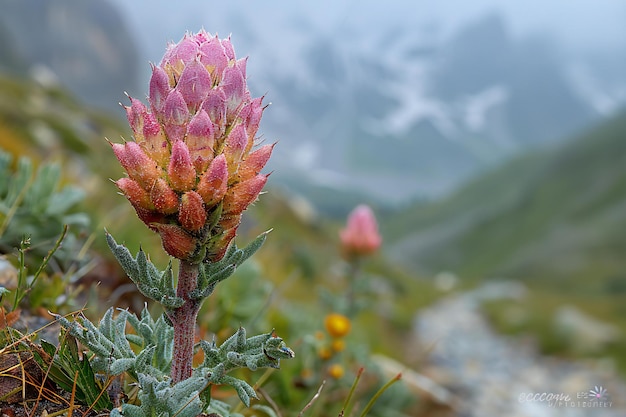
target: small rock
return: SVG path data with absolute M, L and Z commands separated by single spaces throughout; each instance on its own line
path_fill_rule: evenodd
M 13 290 L 17 288 L 18 282 L 18 272 L 16 268 L 4 257 L 0 257 L 0 286 L 4 287 L 9 290 Z

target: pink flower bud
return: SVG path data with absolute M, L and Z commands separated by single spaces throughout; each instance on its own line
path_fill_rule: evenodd
M 172 256 L 189 260 L 192 256 L 195 263 L 207 250 L 209 261 L 221 259 L 235 235 L 241 220 L 241 214 L 258 196 L 267 180 L 267 175 L 260 174 L 272 153 L 273 145 L 267 145 L 253 151 L 263 110 L 263 97 L 252 99 L 246 82 L 247 58 L 237 59 L 231 41 L 202 32 L 185 35 L 179 43 L 170 45 L 158 66 L 153 66 L 149 89 L 148 107 L 130 96 L 131 105 L 124 108 L 136 142 L 113 145 L 113 150 L 129 176 L 115 183 L 133 205 L 140 219 L 161 236 L 165 250 Z M 218 219 L 212 219 L 210 225 L 206 225 L 209 214 L 222 216 Z M 214 210 L 219 203 L 223 209 Z
M 135 139 L 138 143 L 143 142 L 143 131 L 144 119 L 147 113 L 147 110 L 144 104 L 140 101 L 129 96 L 131 102 L 131 106 L 124 106 L 127 114 L 127 118 L 130 126 L 133 131 Z
M 235 54 L 234 49 L 231 42 L 230 37 L 229 38 L 223 39 L 221 43 L 224 49 L 226 55 L 229 60 L 231 60 L 235 59 Z
M 182 141 L 175 141 L 172 146 L 171 156 L 168 168 L 168 173 L 169 181 L 173 189 L 177 191 L 186 191 L 192 189 L 196 184 L 196 172 L 191 160 L 190 154 L 186 144 Z
M 160 66 L 152 66 L 153 70 L 149 86 L 149 102 L 153 111 L 157 114 L 159 119 L 162 119 L 166 99 L 169 93 L 170 89 L 167 73 Z
M 144 141 L 140 145 L 147 155 L 157 163 L 162 169 L 167 167 L 170 154 L 169 146 L 163 130 L 158 122 L 152 113 L 147 113 L 144 122 L 143 131 Z
M 235 65 L 239 68 L 244 79 L 246 79 L 246 69 L 247 65 L 248 57 L 244 57 L 237 60 Z
M 347 227 L 340 231 L 340 237 L 345 257 L 352 258 L 364 255 L 368 255 L 378 250 L 382 242 L 382 239 L 378 232 L 378 228 L 376 220 L 372 211 L 367 205 L 359 205 L 349 214 L 347 222 Z
M 212 74 L 212 78 L 214 81 L 221 80 L 224 69 L 227 67 L 229 58 L 227 57 L 223 46 L 217 36 L 200 45 L 200 62 L 205 65 L 208 71 Z
M 186 34 L 181 41 L 172 48 L 170 54 L 168 58 L 169 63 L 173 65 L 180 63 L 184 65 L 190 62 L 197 57 L 198 49 L 198 43 L 193 35 Z
M 241 221 L 241 214 L 225 214 L 227 215 L 222 215 L 219 222 L 218 221 L 218 226 L 224 230 L 229 230 L 238 227 Z
M 265 145 L 249 154 L 241 163 L 238 170 L 239 181 L 245 181 L 259 174 L 268 161 L 274 148 L 275 144 L 270 145 Z
M 164 214 L 151 210 L 146 210 L 142 208 L 133 205 L 139 219 L 151 229 L 151 230 L 156 231 L 155 224 L 166 223 L 166 218 Z
M 247 144 L 247 137 L 244 126 L 242 124 L 238 124 L 230 133 L 226 139 L 226 145 L 224 151 L 229 169 L 229 174 L 233 175 L 236 171 L 240 162 Z
M 163 123 L 164 125 L 165 131 L 170 142 L 174 142 L 178 140 L 182 140 L 186 130 L 184 125 L 188 121 L 190 114 L 186 103 L 180 91 L 176 90 L 172 90 L 167 97 L 165 102 Z
M 202 198 L 196 191 L 188 191 L 181 198 L 179 213 L 179 221 L 183 228 L 189 231 L 194 232 L 199 230 L 206 224 L 207 215 Z
M 226 193 L 227 190 L 228 174 L 226 159 L 224 154 L 219 154 L 210 164 L 208 168 L 201 178 L 197 186 L 197 191 L 207 206 L 209 208 L 220 202 Z
M 259 127 L 264 108 L 262 104 L 263 97 L 259 97 L 254 99 L 247 104 L 245 106 L 242 110 L 240 115 L 244 120 L 248 137 L 248 145 L 246 149 L 248 153 L 254 143 L 255 138 Z
M 213 123 L 220 128 L 216 132 L 216 136 L 224 133 L 226 116 L 226 97 L 224 93 L 221 89 L 214 89 L 209 92 L 207 97 L 203 103 L 201 108 L 206 112 Z
M 213 157 L 213 148 L 215 140 L 215 128 L 206 111 L 200 110 L 191 120 L 188 127 L 185 142 L 189 150 L 192 162 L 198 174 L 202 174 L 207 168 Z
M 244 99 L 246 90 L 246 84 L 245 79 L 240 69 L 236 66 L 235 66 L 225 68 L 222 82 L 220 85 L 223 89 L 224 93 L 226 97 L 227 115 L 231 114 L 234 115 Z M 228 117 L 229 123 L 232 117 Z
M 200 45 L 205 43 L 209 41 L 211 37 L 211 35 L 207 33 L 204 29 L 203 29 L 194 35 L 191 35 L 192 37 L 196 42 L 196 43 Z
M 268 175 L 259 174 L 248 180 L 239 183 L 231 187 L 226 194 L 223 201 L 223 212 L 226 214 L 241 214 L 249 205 L 256 200 L 266 182 L 267 182 Z
M 160 66 L 170 73 L 170 84 L 174 86 L 175 80 L 179 79 L 185 65 L 195 59 L 198 53 L 198 44 L 194 37 L 186 34 L 181 41 L 177 44 L 170 46 L 166 52 Z
M 179 90 L 187 105 L 192 111 L 196 111 L 206 97 L 212 86 L 211 78 L 209 73 L 203 64 L 198 60 L 194 60 L 187 64 L 184 69 L 179 80 L 176 88 Z
M 160 235 L 164 250 L 170 255 L 178 259 L 187 260 L 195 254 L 198 248 L 198 241 L 192 236 L 180 227 L 173 224 L 162 224 L 156 223 L 152 225 Z
M 122 178 L 114 182 L 120 190 L 131 203 L 134 207 L 138 207 L 147 210 L 154 210 L 154 206 L 150 199 L 149 193 L 145 190 L 135 181 L 129 178 Z
M 160 177 L 160 171 L 155 162 L 149 157 L 146 154 L 136 142 L 128 142 L 124 144 L 112 144 L 114 153 L 128 174 L 130 178 L 138 182 L 145 190 L 150 188 L 156 179 Z
M 164 214 L 171 214 L 177 212 L 179 205 L 179 199 L 177 194 L 169 186 L 165 180 L 159 178 L 154 184 L 154 185 L 150 190 L 150 198 L 157 211 Z

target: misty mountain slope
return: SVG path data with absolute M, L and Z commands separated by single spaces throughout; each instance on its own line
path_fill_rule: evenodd
M 238 7 L 230 3 L 214 8 L 198 7 L 198 2 L 185 1 L 175 9 L 156 4 L 147 9 L 138 2 L 62 0 L 53 2 L 42 0 L 0 1 L 0 58 L 0 67 L 12 69 L 14 73 L 52 76 L 88 104 L 116 111 L 112 114 L 124 117 L 116 103 L 124 101 L 123 90 L 142 98 L 147 92 L 150 62 L 161 58 L 167 39 L 178 40 L 186 30 L 197 30 L 204 25 L 210 32 L 219 29 L 222 37 L 231 32 L 238 54 L 249 55 L 248 76 L 253 96 L 265 95 L 271 106 L 264 116 L 261 132 L 267 142 L 279 141 L 269 168 L 275 171 L 274 180 L 297 194 L 309 189 L 326 199 L 327 191 L 363 195 L 375 204 L 389 206 L 422 197 L 431 198 L 450 192 L 473 176 L 520 152 L 560 140 L 611 113 L 626 97 L 623 52 L 598 48 L 592 60 L 569 52 L 549 33 L 517 35 L 505 14 L 477 14 L 443 36 L 414 22 L 395 25 L 376 15 L 376 25 L 360 29 L 346 25 L 343 19 L 323 28 L 301 11 L 270 12 L 268 7 Z M 424 22 L 434 20 L 425 9 Z M 167 14 L 166 24 L 156 24 Z
M 434 96 L 455 104 L 462 109 L 453 121 L 463 129 L 479 132 L 486 136 L 483 140 L 501 145 L 502 135 L 514 146 L 522 148 L 528 145 L 544 144 L 562 139 L 589 124 L 593 119 L 593 109 L 580 96 L 566 75 L 564 52 L 548 38 L 541 36 L 532 36 L 521 39 L 513 38 L 502 18 L 495 13 L 480 19 L 464 28 L 445 45 L 437 55 L 432 75 L 431 90 Z M 500 132 L 493 131 L 496 120 L 503 126 Z M 473 116 L 472 112 L 485 113 Z
M 276 103 L 268 114 L 268 132 L 279 132 L 282 144 L 277 149 L 277 178 L 282 172 L 312 183 L 327 182 L 339 189 L 353 188 L 388 202 L 404 201 L 416 196 L 432 197 L 450 191 L 474 175 L 519 152 L 563 140 L 599 119 L 600 115 L 580 92 L 568 74 L 568 62 L 558 45 L 545 36 L 513 37 L 504 20 L 496 13 L 478 19 L 444 40 L 426 41 L 414 32 L 398 29 L 379 36 L 386 39 L 371 50 L 350 47 L 348 40 L 308 34 L 304 47 L 297 51 L 292 60 L 303 68 L 298 72 L 271 74 L 262 79 L 270 86 L 270 94 Z
M 599 282 L 611 281 L 624 276 L 626 265 L 623 256 L 626 245 L 626 114 L 623 113 L 572 141 L 543 154 L 522 156 L 499 168 L 482 176 L 444 200 L 408 209 L 390 219 L 384 226 L 393 241 L 392 250 L 399 257 L 429 271 L 450 270 L 468 277 L 488 277 L 499 275 L 526 278 L 545 278 L 588 277 Z
M 22 0 L 18 1 L 0 0 L 0 45 L 0 56 L 6 58 L 0 65 L 0 70 L 23 76 L 36 74 L 58 82 L 90 105 L 117 112 L 117 105 L 124 97 L 124 91 L 134 91 L 138 83 L 138 72 L 139 66 L 137 46 L 121 13 L 109 1 L 85 0 Z

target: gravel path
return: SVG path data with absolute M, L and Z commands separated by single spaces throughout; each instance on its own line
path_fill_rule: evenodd
M 427 355 L 428 374 L 437 382 L 455 395 L 457 415 L 461 417 L 596 417 L 626 417 L 626 386 L 609 366 L 603 366 L 602 360 L 593 363 L 573 362 L 539 355 L 532 346 L 497 334 L 492 330 L 479 310 L 480 303 L 484 300 L 519 294 L 524 289 L 506 284 L 489 284 L 475 291 L 451 296 L 420 312 L 415 321 L 415 331 L 422 349 Z M 593 398 L 589 391 L 599 392 L 600 398 Z

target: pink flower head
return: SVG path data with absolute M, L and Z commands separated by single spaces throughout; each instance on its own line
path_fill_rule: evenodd
M 350 259 L 371 254 L 378 250 L 382 242 L 382 239 L 378 231 L 378 227 L 377 222 L 373 213 L 369 206 L 365 205 L 359 205 L 349 214 L 346 228 L 340 231 L 340 238 L 344 255 Z
M 260 173 L 271 155 L 273 144 L 256 148 L 256 134 L 263 111 L 262 98 L 251 98 L 246 79 L 246 59 L 237 59 L 230 39 L 220 39 L 202 30 L 195 34 L 186 34 L 180 42 L 169 45 L 160 65 L 153 65 L 149 89 L 148 105 L 130 97 L 131 105 L 125 108 L 128 120 L 134 135 L 134 141 L 112 145 L 114 152 L 129 177 L 116 182 L 121 191 L 132 204 L 141 220 L 152 230 L 160 233 L 164 248 L 171 256 L 194 262 L 220 260 L 235 236 L 241 213 L 259 196 L 268 176 Z

